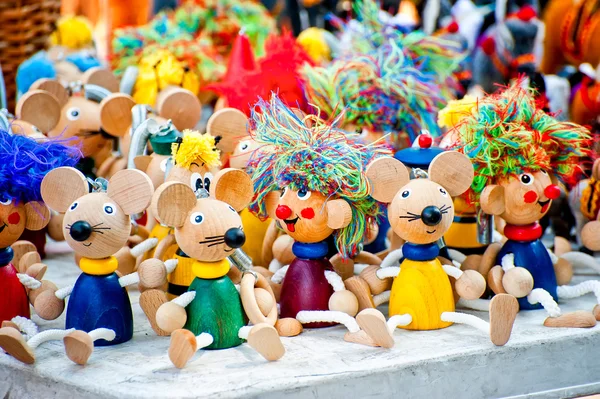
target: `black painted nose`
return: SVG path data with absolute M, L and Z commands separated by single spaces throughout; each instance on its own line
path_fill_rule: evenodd
M 92 227 L 88 222 L 84 221 L 77 221 L 71 226 L 69 234 L 75 240 L 79 242 L 85 241 L 91 236 L 92 232 Z
M 429 226 L 435 226 L 439 224 L 442 218 L 442 214 L 439 208 L 435 206 L 428 206 L 422 210 L 421 217 L 423 223 Z
M 225 244 L 231 248 L 239 248 L 243 246 L 246 240 L 245 234 L 241 229 L 237 228 L 232 228 L 227 230 L 224 236 Z

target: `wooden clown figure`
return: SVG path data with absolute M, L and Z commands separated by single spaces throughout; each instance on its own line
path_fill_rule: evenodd
M 508 240 L 504 243 L 487 275 L 488 286 L 497 294 L 506 292 L 518 298 L 520 309 L 545 309 L 549 315 L 544 324 L 553 327 L 591 327 L 597 323 L 592 312 L 579 312 L 563 315 L 557 303 L 561 299 L 574 298 L 593 291 L 600 301 L 600 282 L 588 281 L 576 286 L 558 285 L 556 269 L 561 264 L 555 256 L 551 255 L 540 239 L 543 232 L 538 222 L 548 211 L 552 202 L 560 195 L 558 180 L 567 178 L 576 171 L 580 158 L 585 155 L 590 136 L 585 128 L 573 123 L 560 122 L 538 108 L 532 90 L 521 88 L 517 82 L 503 91 L 480 100 L 452 131 L 456 146 L 471 159 L 476 174 L 468 193 L 469 201 L 480 207 L 485 213 L 502 218 L 506 223 L 504 234 Z
M 282 335 L 297 335 L 302 329 L 300 324 L 310 327 L 324 327 L 342 323 L 349 331 L 344 338 L 349 341 L 377 345 L 358 326 L 353 316 L 358 312 L 358 301 L 347 289 L 327 258 L 328 246 L 326 239 L 333 235 L 338 253 L 349 259 L 359 252 L 372 222 L 381 213 L 381 205 L 369 196 L 369 185 L 365 176 L 366 165 L 372 160 L 390 153 L 383 144 L 364 145 L 358 139 L 358 135 L 344 133 L 312 115 L 300 119 L 274 95 L 270 102 L 260 101 L 251 121 L 251 133 L 254 140 L 266 147 L 266 151 L 256 150 L 248 167 L 254 182 L 255 198 L 249 209 L 262 218 L 269 216 L 295 241 L 292 248 L 295 258 L 289 266 L 281 268 L 272 278 L 273 282 L 283 279 L 280 297 L 280 315 L 282 323 L 295 324 L 294 333 L 279 331 Z

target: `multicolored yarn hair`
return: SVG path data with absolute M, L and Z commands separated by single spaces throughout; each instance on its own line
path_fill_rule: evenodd
M 256 197 L 250 206 L 250 210 L 261 218 L 267 218 L 265 199 L 269 192 L 286 187 L 296 191 L 302 189 L 321 193 L 327 197 L 341 198 L 348 202 L 352 210 L 352 224 L 334 232 L 336 247 L 343 257 L 351 257 L 359 251 L 359 246 L 368 232 L 370 224 L 382 213 L 382 205 L 369 196 L 370 187 L 365 174 L 366 164 L 378 156 L 391 154 L 389 150 L 382 142 L 364 146 L 356 134 L 347 134 L 313 115 L 308 115 L 303 120 L 299 118 L 274 94 L 269 102 L 262 100 L 257 104 L 257 110 L 253 112 L 251 122 L 253 139 L 269 150 L 257 150 L 251 158 L 247 171 L 253 178 Z
M 182 168 L 189 169 L 192 163 L 201 161 L 206 168 L 210 169 L 221 166 L 220 156 L 220 152 L 216 147 L 217 142 L 216 138 L 208 133 L 202 134 L 200 132 L 187 129 L 183 131 L 183 137 L 181 142 L 173 143 L 171 147 L 174 165 Z
M 64 166 L 75 166 L 82 155 L 78 148 L 71 146 L 64 140 L 51 139 L 43 142 L 38 142 L 33 139 L 20 135 L 14 135 L 0 129 L 0 197 L 13 199 L 20 203 L 42 200 L 40 189 L 42 180 L 47 173 L 56 168 Z
M 317 67 L 305 66 L 301 72 L 309 102 L 324 112 L 328 117 L 333 118 L 344 113 L 344 122 L 358 125 L 376 132 L 393 134 L 392 141 L 396 141 L 399 132 L 408 134 L 411 142 L 416 138 L 422 129 L 426 129 L 435 135 L 439 130 L 435 119 L 437 110 L 443 107 L 447 100 L 440 92 L 438 85 L 433 74 L 423 73 L 395 42 L 391 42 L 365 54 L 356 54 L 351 57 L 337 60 L 325 67 Z
M 502 91 L 479 100 L 478 104 L 462 117 L 460 123 L 448 133 L 457 139 L 455 146 L 472 160 L 475 170 L 475 177 L 467 196 L 471 203 L 478 204 L 480 195 L 486 186 L 496 183 L 500 179 L 528 172 L 544 170 L 554 175 L 563 182 L 579 169 L 580 158 L 586 155 L 589 150 L 590 142 L 589 131 L 582 126 L 567 122 L 560 122 L 537 107 L 533 90 L 522 88 L 522 82 L 518 81 Z

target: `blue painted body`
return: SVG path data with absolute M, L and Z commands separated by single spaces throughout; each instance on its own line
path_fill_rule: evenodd
M 378 234 L 376 238 L 373 242 L 369 244 L 364 246 L 364 250 L 373 254 L 376 254 L 383 251 L 387 248 L 386 241 L 387 237 L 387 233 L 390 227 L 390 225 L 387 216 L 380 218 L 378 225 L 379 229 Z
M 541 240 L 537 239 L 532 241 L 518 241 L 508 240 L 503 246 L 497 257 L 496 264 L 500 265 L 502 257 L 510 253 L 514 254 L 514 262 L 516 266 L 525 267 L 531 274 L 534 281 L 534 288 L 541 288 L 547 291 L 553 297 L 555 301 L 558 301 L 557 290 L 557 283 L 553 265 L 549 255 Z M 517 299 L 521 309 L 531 310 L 544 308 L 539 304 L 533 305 L 528 302 L 526 297 Z
M 87 332 L 100 328 L 112 329 L 116 335 L 114 341 L 98 340 L 94 342 L 94 346 L 104 346 L 115 345 L 131 340 L 133 333 L 133 318 L 131 304 L 126 289 L 120 286 L 116 272 L 109 275 L 90 275 L 83 272 L 76 282 L 68 303 L 66 318 L 66 329 L 73 328 Z

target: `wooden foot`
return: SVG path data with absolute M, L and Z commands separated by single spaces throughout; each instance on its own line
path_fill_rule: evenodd
M 35 361 L 35 356 L 33 351 L 25 341 L 18 329 L 11 327 L 2 327 L 0 330 L 0 347 L 11 356 L 20 361 L 27 364 L 33 364 Z
M 166 294 L 162 290 L 154 289 L 150 289 L 143 292 L 140 296 L 139 302 L 141 307 L 149 321 L 154 332 L 159 336 L 166 336 L 170 335 L 166 331 L 161 329 L 158 325 L 156 321 L 156 314 L 160 306 L 168 301 Z
M 548 317 L 544 322 L 544 326 L 549 327 L 564 328 L 562 327 L 573 328 L 590 328 L 596 326 L 596 317 L 591 312 L 585 311 L 577 311 L 562 315 L 558 317 Z
M 177 329 L 171 335 L 170 346 L 168 352 L 169 357 L 174 366 L 180 369 L 183 368 L 192 357 L 197 350 L 197 343 L 196 338 L 193 333 L 188 330 L 182 329 Z
M 94 348 L 93 340 L 88 333 L 80 330 L 76 330 L 64 337 L 63 340 L 67 357 L 76 364 L 85 365 L 93 352 Z
M 596 305 L 593 310 L 593 312 L 592 312 L 596 320 L 599 321 L 600 319 L 600 305 Z
M 378 346 L 386 348 L 392 348 L 395 343 L 393 337 L 388 331 L 385 317 L 378 309 L 365 309 L 359 313 L 356 317 L 357 322 L 359 325 Z
M 345 341 L 358 344 L 376 347 L 380 346 L 363 330 L 359 331 L 354 333 L 348 332 L 345 334 L 344 339 Z
M 280 336 L 286 337 L 290 337 L 299 335 L 303 330 L 303 326 L 299 321 L 294 318 L 284 318 L 282 319 L 278 319 L 275 324 L 275 327 L 278 332 Z
M 23 255 L 29 252 L 33 252 L 37 251 L 37 250 L 34 244 L 28 241 L 24 240 L 20 240 L 11 245 L 14 254 L 12 262 L 15 267 L 19 268 L 20 264 L 20 260 Z M 61 228 L 62 230 L 62 225 Z
M 34 263 L 34 264 L 28 267 L 26 271 L 26 274 L 33 278 L 39 280 L 40 282 L 43 278 L 47 270 L 47 266 L 45 264 L 41 263 Z
M 493 343 L 498 346 L 502 346 L 506 344 L 510 338 L 515 318 L 519 310 L 518 302 L 515 297 L 507 294 L 498 294 L 491 299 L 490 306 L 490 338 Z
M 266 360 L 273 361 L 280 359 L 285 353 L 285 349 L 282 344 L 279 335 L 274 327 L 265 323 L 261 323 L 256 325 L 250 330 L 247 341 L 250 346 L 263 356 Z

